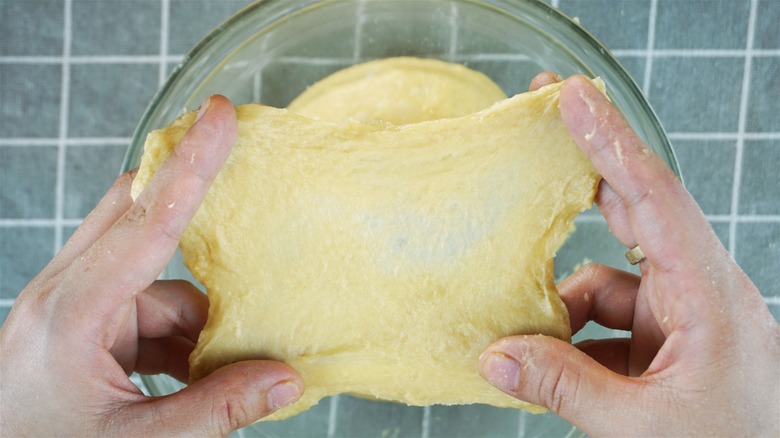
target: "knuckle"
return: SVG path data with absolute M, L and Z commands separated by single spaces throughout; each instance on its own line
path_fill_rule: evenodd
M 148 205 L 141 197 L 133 203 L 124 215 L 124 220 L 131 225 L 147 228 L 152 234 L 152 238 L 161 236 L 165 239 L 168 239 L 177 242 L 180 240 L 183 230 L 178 230 L 174 223 L 177 212 L 171 209 L 154 209 L 152 205 Z M 171 213 L 166 214 L 166 210 L 171 210 Z
M 226 436 L 246 424 L 249 417 L 247 410 L 243 403 L 226 395 L 214 407 L 212 411 L 213 422 L 216 426 L 218 431 L 221 436 Z
M 579 382 L 579 376 L 577 372 L 562 364 L 552 367 L 545 373 L 542 381 L 540 399 L 545 406 L 552 411 L 560 415 L 569 407 L 576 404 Z

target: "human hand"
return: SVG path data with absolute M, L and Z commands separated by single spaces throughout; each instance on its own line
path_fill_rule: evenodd
M 134 370 L 145 374 L 168 373 L 182 381 L 188 380 L 188 356 L 206 319 L 208 300 L 192 284 L 182 281 L 155 281 L 177 247 L 181 235 L 229 153 L 236 136 L 235 114 L 229 99 L 215 95 L 203 104 L 199 117 L 135 203 L 129 195 L 134 172 L 123 174 L 49 265 L 21 293 L 0 332 L 0 419 L 0 436 L 83 436 L 87 435 L 124 436 L 223 435 L 251 423 L 298 398 L 304 385 L 298 373 L 279 362 L 255 360 L 235 363 L 222 368 L 177 393 L 163 397 L 148 398 L 127 378 Z
M 560 106 L 562 117 L 573 138 L 603 176 L 596 200 L 614 235 L 629 249 L 639 244 L 647 257 L 640 263 L 641 277 L 602 265 L 588 264 L 559 285 L 560 296 L 569 310 L 572 330 L 575 334 L 590 320 L 613 329 L 631 330 L 632 338 L 583 341 L 575 346 L 547 336 L 511 336 L 492 343 L 481 356 L 480 373 L 490 382 L 512 396 L 546 407 L 593 436 L 780 436 L 780 327 L 771 315 L 760 294 L 718 240 L 700 209 L 668 167 L 642 142 L 618 112 L 585 76 L 572 76 L 561 85 Z M 562 80 L 551 73 L 542 73 L 532 81 L 531 89 Z

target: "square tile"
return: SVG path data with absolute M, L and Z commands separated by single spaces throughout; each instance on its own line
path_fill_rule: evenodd
M 637 268 L 630 266 L 623 255 L 627 250 L 610 231 L 605 220 L 590 220 L 588 221 L 575 221 L 575 230 L 556 253 L 554 265 L 556 283 L 570 275 L 585 263 L 594 262 L 633 272 L 638 272 Z
M 746 128 L 747 132 L 780 132 L 780 111 L 778 111 L 778 102 L 780 102 L 780 56 L 775 57 L 754 57 L 752 66 L 750 90 Z M 780 34 L 780 23 L 778 26 L 777 34 Z
M 738 119 L 740 95 L 744 64 L 743 58 L 688 57 L 665 57 L 654 59 L 649 94 L 650 102 L 658 114 L 662 124 L 668 132 L 736 132 L 738 127 Z M 724 84 L 735 84 L 732 86 L 724 86 Z
M 749 1 L 719 0 L 659 0 L 657 10 L 655 41 L 655 48 L 662 49 L 742 49 L 746 47 L 747 28 L 750 5 Z
M 273 421 L 257 423 L 253 425 L 251 431 L 247 431 L 246 436 L 256 436 L 280 438 L 323 438 L 327 437 L 328 426 L 330 407 L 330 398 L 322 401 L 313 407 L 293 417 L 280 421 Z
M 730 227 L 728 222 L 712 222 L 710 223 L 716 235 L 719 239 L 724 247 L 728 248 L 730 240 L 729 235 L 729 231 Z
M 96 205 L 113 183 L 119 174 L 127 146 L 68 146 L 66 152 L 63 215 L 66 219 L 77 218 L 84 218 Z
M 361 7 L 354 2 L 331 2 L 296 11 L 295 20 L 281 21 L 268 33 L 261 39 L 250 42 L 250 48 L 254 49 L 253 57 L 246 60 L 256 63 L 264 59 L 266 54 L 268 58 L 290 57 L 315 58 L 345 58 L 352 59 L 356 52 L 356 39 L 358 28 L 358 17 Z
M 63 246 L 73 235 L 77 229 L 79 227 L 75 226 L 64 226 L 62 232 L 62 238 Z
M 650 0 L 593 0 L 589 1 L 573 0 L 561 0 L 559 7 L 567 16 L 579 18 L 581 25 L 591 33 L 606 47 L 611 50 L 620 49 L 645 49 L 647 44 L 650 4 Z
M 776 303 L 772 303 L 768 305 L 770 312 L 779 323 L 780 321 L 780 304 Z
M 10 307 L 2 306 L 0 306 L 0 327 L 1 327 L 7 318 L 9 313 L 11 309 Z
M 780 223 L 764 222 L 738 223 L 736 235 L 737 240 L 736 257 L 737 262 L 761 292 L 763 296 L 772 297 L 780 296 L 780 284 L 778 277 L 777 260 L 780 260 Z
M 71 53 L 76 56 L 83 55 L 152 55 L 160 53 L 161 11 L 161 2 L 157 0 L 79 0 L 72 3 L 72 42 Z
M 778 169 L 780 162 L 780 140 L 767 140 L 765 141 L 746 141 L 743 150 L 742 175 L 740 183 L 739 214 L 769 215 L 780 215 L 780 181 Z
M 405 17 L 398 17 L 399 12 L 388 8 L 389 3 L 373 2 L 366 2 L 364 13 L 367 17 L 360 30 L 361 47 L 360 56 L 364 59 L 370 59 L 397 56 L 443 57 L 450 53 L 450 48 L 452 44 L 452 29 L 449 23 L 451 13 L 449 5 L 443 3 L 429 2 L 412 2 L 406 1 L 404 11 Z M 441 16 L 441 24 L 434 27 L 429 24 L 428 16 Z M 385 19 L 392 16 L 393 20 Z
M 366 437 L 397 437 L 420 436 L 422 432 L 423 407 L 411 407 L 397 403 L 381 401 L 372 401 L 361 399 L 346 395 L 340 395 L 338 401 L 338 412 L 335 436 Z
M 262 86 L 261 103 L 280 108 L 284 108 L 296 97 L 310 86 L 334 72 L 348 66 L 348 64 L 312 64 L 288 62 L 274 62 L 263 69 L 261 77 Z
M 76 64 L 71 66 L 71 77 L 68 133 L 70 137 L 122 137 L 131 136 L 143 113 L 158 87 L 159 64 Z
M 733 185 L 734 167 L 736 152 L 736 141 L 674 141 L 674 149 L 687 190 L 692 194 L 705 214 L 729 214 L 731 210 L 731 202 Z
M 619 56 L 618 60 L 639 87 L 641 89 L 644 79 L 646 60 L 644 57 L 632 56 Z
M 0 298 L 7 299 L 16 298 L 21 290 L 45 267 L 53 256 L 54 229 L 47 227 L 1 227 L 0 232 Z
M 780 49 L 780 31 L 778 31 L 778 23 L 780 23 L 780 1 L 774 0 L 758 0 L 757 7 L 756 27 L 753 47 L 757 49 Z
M 54 64 L 0 64 L 0 123 L 0 137 L 42 137 L 47 138 L 57 137 L 59 132 L 60 99 L 62 66 Z
M 250 0 L 222 0 L 218 1 L 208 0 L 171 0 L 169 18 L 169 42 L 168 53 L 178 55 L 185 54 L 205 36 L 222 22 L 250 3 Z
M 490 437 L 502 437 L 513 438 L 518 437 L 519 411 L 515 409 L 505 409 L 484 405 L 441 406 L 437 405 L 430 408 L 430 438 L 476 437 L 485 435 L 486 431 L 490 431 Z
M 532 79 L 543 70 L 537 64 L 531 61 L 491 60 L 489 61 L 467 61 L 462 63 L 467 67 L 485 74 L 501 88 L 507 96 L 512 96 L 519 93 L 526 92 Z
M 56 176 L 57 168 L 57 149 L 53 147 L 47 147 L 1 146 L 0 151 L 0 218 L 28 219 L 33 218 L 37 219 L 54 217 Z
M 0 1 L 0 55 L 36 55 L 61 56 L 63 52 L 63 39 L 64 5 L 63 0 L 34 0 L 20 1 Z

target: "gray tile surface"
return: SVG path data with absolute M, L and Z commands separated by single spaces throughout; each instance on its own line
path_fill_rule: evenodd
M 0 218 L 25 219 L 51 218 L 54 214 L 55 204 L 55 187 L 57 150 L 53 147 L 32 147 L 0 146 Z
M 300 65 L 292 63 L 276 62 L 264 67 L 262 74 L 262 80 L 263 86 L 260 100 L 265 104 L 277 107 L 285 107 L 297 96 L 309 86 L 330 74 L 347 66 L 347 64 L 333 64 L 310 66 L 302 69 Z
M 77 219 L 85 217 L 95 206 L 115 180 L 120 172 L 127 146 L 119 146 L 69 146 L 66 153 L 65 166 L 64 199 L 64 217 Z
M 63 0 L 29 0 L 27 1 L 0 1 L 0 28 L 3 36 L 0 40 L 0 55 L 61 55 L 63 50 L 63 20 L 64 4 Z M 5 37 L 14 34 L 13 38 Z
M 778 57 L 756 58 L 753 62 L 749 102 L 748 107 L 748 116 L 746 129 L 750 132 L 780 132 L 780 56 Z M 780 35 L 780 24 L 778 24 L 778 31 Z
M 0 228 L 0 274 L 0 299 L 15 298 L 26 284 L 46 265 L 53 255 L 53 249 L 54 229 L 49 227 L 16 227 L 14 228 Z
M 219 24 L 249 3 L 245 0 L 170 0 L 170 28 L 168 52 L 172 54 L 183 54 L 189 51 L 198 41 Z
M 9 63 L 11 64 L 0 64 L 0 132 L 3 137 L 57 137 L 59 128 L 61 79 L 62 66 L 54 64 L 34 64 L 30 65 Z
M 51 259 L 57 234 L 65 242 L 117 174 L 124 138 L 129 137 L 159 84 L 161 61 L 170 73 L 176 64 L 175 58 L 157 59 L 166 34 L 168 55 L 183 55 L 216 25 L 247 4 L 249 0 L 72 0 L 0 0 L 0 323 L 5 319 L 11 302 L 25 284 Z M 780 320 L 780 278 L 776 266 L 780 236 L 780 154 L 780 81 L 780 0 L 757 0 L 754 46 L 740 174 L 736 233 L 731 235 L 731 203 L 738 132 L 739 109 L 750 2 L 745 0 L 658 0 L 653 52 L 647 53 L 651 0 L 548 0 L 571 16 L 579 16 L 583 25 L 614 52 L 638 84 L 642 85 L 649 54 L 653 56 L 648 96 L 667 131 L 675 133 L 674 144 L 690 191 L 701 205 L 721 242 L 734 245 L 737 260 L 770 300 L 769 309 Z M 336 424 L 330 424 L 331 400 L 324 400 L 312 410 L 285 422 L 263 424 L 263 436 L 327 436 L 331 427 L 335 436 L 428 437 L 481 436 L 480 425 L 488 424 L 501 436 L 545 435 L 511 411 L 475 406 L 454 408 L 432 407 L 426 417 L 422 408 L 407 408 L 387 403 L 367 403 L 344 395 L 339 399 Z M 282 107 L 307 86 L 344 65 L 338 63 L 312 64 L 291 62 L 268 65 L 263 71 L 263 102 Z M 627 269 L 623 256 L 611 257 L 623 249 L 604 224 L 591 216 L 579 222 L 569 248 L 597 240 L 602 244 L 590 247 L 589 259 Z M 467 65 L 478 70 L 494 72 L 494 78 L 510 95 L 524 90 L 537 71 L 532 63 L 511 59 L 471 59 Z M 446 54 L 450 49 L 448 25 L 434 38 L 420 39 L 411 22 L 399 27 L 380 22 L 364 23 L 365 39 L 385 36 L 419 43 L 415 51 Z M 343 45 L 328 47 L 318 41 L 319 23 L 313 23 L 296 36 L 311 42 L 293 53 L 279 40 L 270 48 L 300 57 L 352 57 L 353 28 L 343 28 Z M 457 55 L 515 54 L 517 41 L 488 45 L 476 35 L 485 30 L 464 25 L 458 28 Z M 64 154 L 58 157 L 63 42 L 70 41 L 71 62 L 64 69 L 69 73 Z M 563 421 L 549 414 L 544 420 L 556 425 L 548 436 L 565 436 L 571 428 Z M 563 248 L 557 265 L 572 266 L 583 261 L 581 255 Z M 360 48 L 363 59 L 387 55 L 367 43 Z M 71 5 L 71 35 L 64 39 L 65 5 Z M 59 205 L 54 195 L 57 183 L 63 196 Z M 439 14 L 447 20 L 451 11 L 444 7 Z M 119 137 L 119 141 L 104 141 L 106 137 Z
M 339 420 L 335 432 L 335 436 L 354 437 L 397 437 L 420 436 L 422 431 L 423 408 L 407 406 L 390 402 L 384 402 L 366 403 L 362 400 L 351 396 L 344 395 L 339 396 L 338 413 Z
M 759 49 L 776 49 L 780 48 L 780 32 L 778 29 L 778 23 L 780 23 L 780 1 L 774 0 L 758 0 L 754 48 Z
M 688 191 L 693 195 L 705 214 L 730 214 L 734 171 L 734 163 L 736 152 L 736 141 L 712 141 L 677 141 L 673 143 Z M 710 163 L 702 167 L 701 163 Z
M 514 438 L 518 436 L 519 420 L 519 412 L 514 409 L 502 409 L 484 405 L 445 406 L 432 406 L 430 414 L 430 438 L 470 438 L 484 435 L 486 430 L 490 430 L 493 437 L 508 437 Z
M 259 435 L 266 437 L 281 438 L 298 438 L 302 437 L 313 438 L 326 438 L 328 434 L 328 425 L 330 409 L 330 398 L 319 401 L 321 402 L 308 410 L 289 419 L 281 422 L 266 422 L 258 425 Z
M 739 105 L 744 62 L 742 58 L 686 57 L 661 57 L 654 60 L 649 96 L 652 104 L 658 114 L 665 129 L 670 132 L 736 132 L 738 123 Z
M 78 0 L 73 3 L 72 20 L 72 55 L 152 55 L 160 53 L 161 10 L 161 2 L 157 0 Z M 101 17 L 97 21 L 94 17 Z
M 643 82 L 646 63 L 646 59 L 642 57 L 630 56 L 617 56 L 618 60 L 621 64 L 627 71 L 634 81 L 641 87 Z
M 739 202 L 739 212 L 745 214 L 780 215 L 780 161 L 780 140 L 768 141 L 747 141 L 744 146 L 743 157 L 743 167 Z
M 750 2 L 737 0 L 727 1 L 697 0 L 658 0 L 657 28 L 655 42 L 655 47 L 661 49 L 743 49 L 746 45 L 747 27 Z
M 424 14 L 440 14 L 444 22 L 450 14 L 450 7 L 443 3 L 438 12 L 431 12 L 426 8 L 421 12 L 409 12 L 405 21 L 374 20 L 365 23 L 362 29 L 362 37 L 361 56 L 366 59 L 393 56 L 429 56 L 438 55 L 443 56 L 449 53 L 451 41 L 451 30 L 449 26 L 440 26 L 433 31 L 418 18 Z M 381 3 L 371 4 L 370 2 L 366 4 L 366 8 L 373 11 L 385 9 Z M 382 41 L 382 44 L 372 44 L 373 41 Z M 410 2 L 410 7 L 416 7 Z
M 526 61 L 500 60 L 493 61 L 488 60 L 484 61 L 467 61 L 463 64 L 472 69 L 483 72 L 491 72 L 491 79 L 502 88 L 506 95 L 511 96 L 528 90 L 531 79 L 539 73 L 539 69 L 534 63 Z
M 592 0 L 588 1 L 574 0 L 560 0 L 560 8 L 569 16 L 579 18 L 581 24 L 606 46 L 612 50 L 619 49 L 645 49 L 647 44 L 650 4 L 650 0 Z
M 714 222 L 710 224 L 719 239 L 723 245 L 727 248 L 729 247 L 730 237 L 729 232 L 730 234 L 729 224 L 726 222 Z
M 71 77 L 69 109 L 68 134 L 73 137 L 126 137 L 132 134 L 146 107 L 157 89 L 159 64 L 79 64 L 71 66 Z M 117 92 L 121 92 L 122 98 L 121 105 L 116 99 Z
M 736 254 L 736 260 L 762 293 L 766 297 L 780 297 L 780 284 L 778 276 L 777 260 L 780 260 L 780 223 L 740 223 L 737 227 L 737 239 L 739 243 Z

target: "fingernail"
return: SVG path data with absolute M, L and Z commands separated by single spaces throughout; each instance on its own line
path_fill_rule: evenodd
M 509 356 L 501 353 L 490 353 L 487 358 L 483 361 L 482 370 L 483 377 L 490 383 L 505 392 L 516 393 L 519 388 L 520 377 L 519 374 L 519 364 L 516 360 Z
M 300 398 L 301 391 L 298 385 L 291 381 L 285 381 L 276 384 L 270 388 L 267 394 L 267 405 L 270 411 L 275 411 L 282 407 L 290 404 Z
M 199 111 L 196 117 L 195 122 L 198 122 L 205 113 L 207 110 L 209 106 L 211 101 L 211 97 L 208 97 L 201 106 Z

